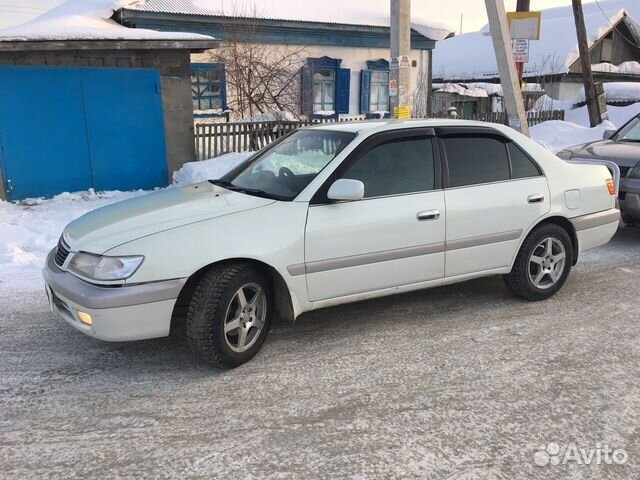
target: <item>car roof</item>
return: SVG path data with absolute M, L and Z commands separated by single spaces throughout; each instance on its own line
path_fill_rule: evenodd
M 448 127 L 452 126 L 467 127 L 483 127 L 496 128 L 503 131 L 503 125 L 478 121 L 451 119 L 412 119 L 406 120 L 386 119 L 380 120 L 370 120 L 339 122 L 320 124 L 314 125 L 306 128 L 357 133 L 368 133 L 406 128 L 429 127 Z

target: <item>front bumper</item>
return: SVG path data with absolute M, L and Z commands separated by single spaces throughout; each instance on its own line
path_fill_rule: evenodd
M 43 273 L 45 285 L 51 308 L 73 327 L 90 336 L 107 341 L 121 341 L 140 340 L 167 336 L 169 333 L 172 313 L 177 298 L 187 279 L 180 279 L 133 285 L 113 286 L 99 286 L 88 283 L 61 269 L 54 262 L 55 249 L 49 253 Z M 93 324 L 88 325 L 80 321 L 78 311 L 90 314 Z

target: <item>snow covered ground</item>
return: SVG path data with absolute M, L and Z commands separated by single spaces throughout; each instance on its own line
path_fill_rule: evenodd
M 37 289 L 41 287 L 40 272 L 47 254 L 55 246 L 62 231 L 69 222 L 91 210 L 119 201 L 148 193 L 144 191 L 126 192 L 113 191 L 101 192 L 86 191 L 73 193 L 63 193 L 50 199 L 40 199 L 28 200 L 18 203 L 0 202 L 0 289 Z M 186 163 L 179 171 L 174 173 L 174 183 L 167 189 L 220 177 L 251 155 L 250 153 L 232 153 L 207 161 Z
M 276 321 L 259 355 L 233 371 L 212 370 L 188 351 L 185 340 L 179 336 L 142 342 L 107 343 L 84 336 L 49 311 L 44 292 L 0 292 L 0 479 L 108 478 L 309 479 L 371 480 L 381 478 L 458 480 L 639 479 L 640 475 L 638 428 L 640 424 L 640 334 L 637 307 L 640 284 L 640 229 L 625 229 L 608 245 L 584 256 L 559 294 L 544 302 L 524 302 L 510 294 L 499 277 L 321 310 L 303 315 L 294 326 Z M 591 449 L 603 444 L 627 451 L 628 461 L 623 465 L 569 463 L 539 467 L 533 462 L 542 446 L 551 441 Z

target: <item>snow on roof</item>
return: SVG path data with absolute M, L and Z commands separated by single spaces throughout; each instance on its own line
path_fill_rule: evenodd
M 435 79 L 454 80 L 493 78 L 498 77 L 498 72 L 492 40 L 488 26 L 485 26 L 482 30 L 454 37 L 439 43 L 433 57 L 433 75 Z M 567 73 L 569 68 L 578 58 L 577 41 L 572 6 L 542 10 L 541 38 L 530 42 L 530 60 L 525 66 L 525 75 L 542 75 Z M 591 44 L 605 34 L 626 14 L 631 26 L 635 29 L 636 35 L 640 37 L 640 0 L 599 0 L 599 6 L 595 3 L 584 3 L 583 9 L 588 38 Z
M 603 84 L 606 96 L 606 101 L 614 103 L 633 102 L 640 102 L 640 82 L 608 82 Z M 586 100 L 583 88 L 574 100 L 575 105 L 576 104 L 584 103 Z
M 130 6 L 140 0 L 67 0 L 67 1 L 24 24 L 0 30 L 0 41 L 33 41 L 56 40 L 212 40 L 212 37 L 188 33 L 159 32 L 154 30 L 132 29 L 123 26 L 111 19 L 115 11 L 126 6 Z
M 253 17 L 265 19 L 332 23 L 337 24 L 378 26 L 390 26 L 389 0 L 322 0 L 315 2 L 304 0 L 262 0 L 252 3 L 245 0 L 139 0 L 132 3 L 125 8 L 146 12 L 212 16 Z M 450 35 L 454 30 L 448 26 L 430 19 L 428 9 L 420 5 L 419 1 L 414 1 L 411 8 L 412 28 L 423 36 L 433 40 L 441 40 Z

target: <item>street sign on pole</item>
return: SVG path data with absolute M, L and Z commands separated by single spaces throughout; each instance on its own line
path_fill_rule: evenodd
M 517 63 L 528 63 L 529 59 L 529 39 L 512 39 L 512 48 L 514 61 Z
M 540 36 L 541 16 L 541 12 L 508 12 L 507 17 L 511 39 L 518 39 L 539 40 Z
M 410 118 L 410 84 L 411 62 L 409 57 L 411 50 L 411 23 L 410 18 L 411 0 L 391 0 L 390 44 L 391 58 L 389 69 L 389 89 L 390 113 L 393 118 Z

